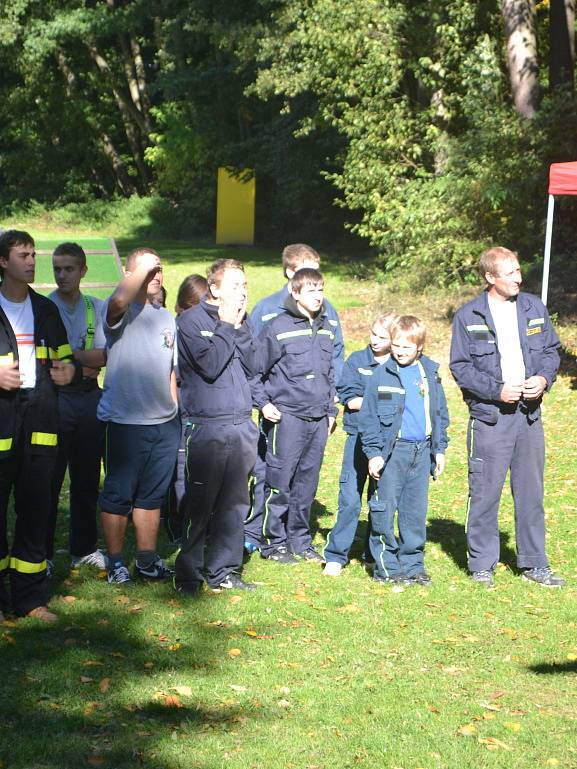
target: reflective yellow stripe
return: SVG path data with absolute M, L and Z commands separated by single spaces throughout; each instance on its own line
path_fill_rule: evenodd
M 46 346 L 38 346 L 35 348 L 36 354 L 36 358 L 43 360 L 55 360 L 59 359 L 59 352 L 58 352 L 61 348 L 56 349 Z M 70 347 L 68 344 L 61 347 L 67 347 L 69 351 L 66 355 L 71 355 Z
M 57 444 L 57 434 L 40 432 L 33 432 L 31 439 L 31 444 L 35 445 L 56 446 Z
M 430 412 L 430 396 L 429 385 L 425 370 L 420 361 L 418 361 L 418 367 L 421 375 L 423 386 L 423 390 L 425 417 L 426 426 L 425 427 L 426 436 L 430 436 L 432 433 L 432 428 Z
M 38 347 L 38 346 L 35 348 L 36 358 L 43 360 L 44 360 L 48 359 L 49 355 L 48 348 L 46 347 Z
M 305 329 L 301 330 L 284 332 L 276 335 L 276 339 L 279 340 L 303 336 L 312 336 L 313 331 L 310 327 L 309 329 Z
M 335 336 L 333 332 L 327 329 L 319 329 L 317 333 L 321 335 L 328 335 L 331 339 L 332 341 L 335 337 Z
M 72 350 L 69 344 L 67 342 L 66 344 L 60 345 L 57 350 L 57 358 L 60 360 L 68 357 L 72 357 Z
M 10 568 L 20 573 L 27 574 L 35 574 L 46 570 L 47 563 L 45 559 L 39 563 L 33 563 L 12 557 L 10 560 Z
M 8 451 L 12 448 L 13 438 L 6 438 L 4 439 L 0 439 L 0 451 Z
M 203 329 L 200 332 L 201 336 L 206 337 L 211 337 L 213 336 L 213 332 Z
M 4 355 L 0 355 L 0 366 L 5 365 L 9 365 L 14 362 L 14 356 L 13 352 L 8 352 L 8 353 Z
M 7 569 L 9 566 L 10 558 L 11 557 L 7 556 L 2 559 L 0 559 L 0 571 Z

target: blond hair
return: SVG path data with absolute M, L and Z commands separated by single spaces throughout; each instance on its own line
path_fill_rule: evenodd
M 518 255 L 509 249 L 502 247 L 494 247 L 485 251 L 481 256 L 478 263 L 478 270 L 482 278 L 486 281 L 486 273 L 496 276 L 498 266 L 503 262 L 513 260 L 518 261 Z
M 396 336 L 401 335 L 405 336 L 410 341 L 417 345 L 418 350 L 422 350 L 424 346 L 426 337 L 426 326 L 418 317 L 411 315 L 400 315 L 394 320 L 389 328 L 389 332 L 393 343 Z

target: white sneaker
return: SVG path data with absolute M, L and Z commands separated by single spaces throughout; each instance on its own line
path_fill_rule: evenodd
M 332 562 L 328 561 L 325 566 L 322 573 L 328 576 L 336 577 L 340 576 L 343 567 L 340 563 L 336 562 Z
M 98 549 L 91 553 L 81 557 L 72 557 L 71 564 L 71 568 L 78 568 L 82 566 L 89 566 L 97 568 L 100 570 L 107 570 L 106 556 L 102 550 Z

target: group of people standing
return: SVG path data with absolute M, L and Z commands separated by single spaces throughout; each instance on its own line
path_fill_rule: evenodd
M 151 248 L 138 248 L 127 256 L 124 277 L 106 303 L 82 294 L 80 284 L 87 271 L 86 256 L 78 244 L 62 243 L 52 254 L 57 289 L 48 299 L 34 292 L 35 243 L 28 233 L 11 229 L 0 235 L 0 609 L 50 622 L 58 618 L 47 608 L 49 575 L 59 497 L 67 467 L 70 479 L 70 548 L 72 567 L 91 566 L 106 570 L 108 583 L 126 586 L 134 579 L 172 579 L 179 594 L 196 596 L 204 584 L 213 591 L 257 588 L 242 578 L 243 556 L 254 553 L 287 567 L 302 560 L 324 563 L 324 575 L 337 578 L 347 562 L 358 522 L 365 485 L 369 481 L 369 531 L 364 556 L 377 582 L 430 585 L 424 558 L 429 477 L 438 478 L 444 469 L 449 417 L 437 364 L 423 354 L 427 329 L 419 318 L 411 315 L 380 314 L 371 326 L 368 346 L 345 360 L 339 316 L 325 297 L 318 252 L 303 243 L 285 247 L 282 259 L 286 285 L 247 314 L 247 283 L 243 265 L 233 258 L 216 261 L 203 276 L 189 276 L 179 289 L 175 318 L 165 307 L 160 256 Z M 495 247 L 481 257 L 480 268 L 487 289 L 455 315 L 450 368 L 470 408 L 468 533 L 469 571 L 476 582 L 491 588 L 499 555 L 498 506 L 506 474 L 510 468 L 516 515 L 518 565 L 526 579 L 554 588 L 565 583 L 549 567 L 544 549 L 542 395 L 553 383 L 559 363 L 558 340 L 542 302 L 520 291 L 521 274 L 515 253 Z M 346 438 L 335 523 L 322 554 L 312 543 L 310 516 L 326 443 L 335 427 L 340 401 Z M 172 570 L 156 552 L 161 509 L 180 548 Z M 136 553 L 132 575 L 123 554 L 128 521 L 135 527 Z M 7 534 L 8 500 L 14 491 L 15 527 L 10 547 Z M 100 509 L 106 554 L 97 546 L 97 505 Z M 99 491 L 101 456 L 105 463 L 105 480 Z M 102 391 L 97 377 L 106 366 Z

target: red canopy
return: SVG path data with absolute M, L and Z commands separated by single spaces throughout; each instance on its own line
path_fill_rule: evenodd
M 550 165 L 549 184 L 549 194 L 554 195 L 577 195 L 577 162 L 564 162 Z

